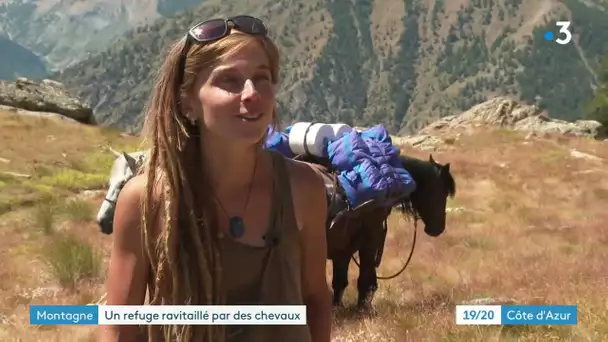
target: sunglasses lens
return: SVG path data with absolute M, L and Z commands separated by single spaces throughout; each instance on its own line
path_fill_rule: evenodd
M 267 33 L 267 29 L 264 23 L 259 19 L 253 17 L 247 16 L 238 16 L 231 19 L 232 21 L 238 29 L 243 31 L 249 34 L 263 35 Z
M 199 41 L 207 41 L 217 39 L 221 37 L 225 34 L 227 28 L 225 21 L 221 20 L 211 20 L 213 21 L 208 21 L 194 27 L 190 31 L 190 35 L 194 38 Z

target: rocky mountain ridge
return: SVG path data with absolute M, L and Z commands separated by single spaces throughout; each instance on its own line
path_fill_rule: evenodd
M 572 122 L 549 118 L 546 113 L 536 106 L 522 104 L 509 97 L 496 97 L 473 107 L 459 114 L 445 117 L 431 123 L 412 135 L 394 136 L 394 143 L 399 144 L 406 144 L 427 149 L 434 149 L 435 145 L 443 143 L 440 136 L 465 129 L 473 129 L 480 126 L 486 126 L 502 128 L 539 134 L 557 134 L 567 136 L 601 139 L 606 136 L 606 127 L 596 121 L 590 120 L 579 120 Z M 71 121 L 87 124 L 95 124 L 92 108 L 85 102 L 74 96 L 61 83 L 47 79 L 37 82 L 23 78 L 13 81 L 0 81 L 0 109 L 10 110 L 19 114 L 39 116 L 52 116 Z
M 142 115 L 156 71 L 169 43 L 185 34 L 188 27 L 204 18 L 229 15 L 237 12 L 257 15 L 267 21 L 282 52 L 281 88 L 278 95 L 284 122 L 305 121 L 340 121 L 363 126 L 381 122 L 393 133 L 408 134 L 441 117 L 455 114 L 497 96 L 509 96 L 524 103 L 537 105 L 555 118 L 573 120 L 581 118 L 585 106 L 593 95 L 600 56 L 608 52 L 608 5 L 599 1 L 567 0 L 468 0 L 363 0 L 354 2 L 310 0 L 281 1 L 253 0 L 241 4 L 231 0 L 207 0 L 199 6 L 169 18 L 162 18 L 125 36 L 99 55 L 67 69 L 55 77 L 93 105 L 99 123 L 136 131 L 142 124 Z M 564 46 L 547 40 L 543 36 L 548 30 L 558 36 L 557 20 L 571 20 L 572 41 Z
M 107 46 L 127 32 L 164 16 L 169 16 L 202 2 L 198 0 L 69 0 L 2 0 L 0 4 L 0 34 L 26 47 L 41 57 L 51 70 L 59 70 L 78 62 L 104 50 Z

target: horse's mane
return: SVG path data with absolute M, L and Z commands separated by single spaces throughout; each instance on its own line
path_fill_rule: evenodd
M 400 162 L 408 172 L 419 173 L 425 173 L 431 171 L 433 166 L 431 162 L 424 160 L 404 155 L 400 155 L 399 158 Z
M 444 173 L 446 182 L 448 184 L 446 184 L 449 196 L 452 197 L 454 197 L 456 193 L 456 183 L 454 178 L 450 171 L 446 172 L 448 173 Z
M 411 174 L 415 181 L 435 176 L 440 177 L 442 182 L 446 189 L 447 193 L 450 197 L 454 197 L 456 193 L 456 185 L 455 180 L 449 169 L 449 164 L 445 164 L 445 165 L 404 155 L 400 155 L 399 158 L 400 162 L 407 171 Z M 411 205 L 411 201 L 408 203 L 402 203 L 403 210 L 418 218 L 418 214 Z
M 456 183 L 454 178 L 449 169 L 449 164 L 441 164 L 416 158 L 400 155 L 399 160 L 400 158 L 401 163 L 408 172 L 412 173 L 412 176 L 417 175 L 423 176 L 435 174 L 437 173 L 436 165 L 438 165 L 442 171 L 440 175 L 444 185 L 445 185 L 447 192 L 450 197 L 454 197 L 456 193 Z
M 425 173 L 433 171 L 436 168 L 432 162 L 402 155 L 400 155 L 399 158 L 402 164 L 409 172 L 418 173 Z M 445 184 L 448 192 L 450 196 L 454 196 L 456 192 L 456 185 L 455 180 L 453 176 L 450 171 L 445 169 L 448 164 L 444 165 L 437 163 L 446 172 L 443 172 Z

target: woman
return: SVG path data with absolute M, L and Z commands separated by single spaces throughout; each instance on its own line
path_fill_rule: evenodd
M 123 188 L 117 201 L 114 224 L 114 239 L 107 281 L 107 305 L 142 305 L 148 289 L 150 304 L 185 305 L 233 304 L 238 305 L 307 305 L 307 326 L 156 326 L 148 328 L 149 339 L 155 341 L 261 341 L 330 342 L 331 302 L 325 274 L 326 257 L 325 226 L 326 206 L 323 182 L 308 164 L 293 161 L 262 148 L 268 126 L 277 123 L 275 91 L 279 73 L 279 55 L 276 45 L 266 36 L 267 28 L 258 18 L 239 16 L 227 20 L 215 19 L 195 25 L 186 37 L 173 45 L 160 71 L 147 112 L 146 125 L 151 148 L 146 167 Z M 138 339 L 139 329 L 133 326 L 104 328 L 103 341 L 133 341 Z

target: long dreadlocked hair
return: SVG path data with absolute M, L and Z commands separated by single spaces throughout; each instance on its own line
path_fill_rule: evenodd
M 146 115 L 145 131 L 151 146 L 146 165 L 142 172 L 147 173 L 147 186 L 143 201 L 142 237 L 146 252 L 151 263 L 151 277 L 148 281 L 151 305 L 206 305 L 223 304 L 219 233 L 217 229 L 214 204 L 208 195 L 210 186 L 207 172 L 203 164 L 204 157 L 201 145 L 201 127 L 195 127 L 184 114 L 180 103 L 185 103 L 187 94 L 197 93 L 194 88 L 196 77 L 200 72 L 217 64 L 223 58 L 252 42 L 259 44 L 266 52 L 269 58 L 273 83 L 278 84 L 279 66 L 279 53 L 275 44 L 267 37 L 255 37 L 233 30 L 230 35 L 218 41 L 208 44 L 193 45 L 187 55 L 182 85 L 177 86 L 179 60 L 186 38 L 177 41 L 171 47 L 157 77 Z M 148 327 L 148 341 L 208 342 L 223 341 L 225 337 L 225 326 L 182 325 L 170 325 L 158 327 Z M 160 229 L 152 229 L 157 224 L 161 225 Z M 155 239 L 154 230 L 159 232 Z M 277 116 L 273 114 L 276 126 Z M 199 126 L 202 120 L 197 120 Z

